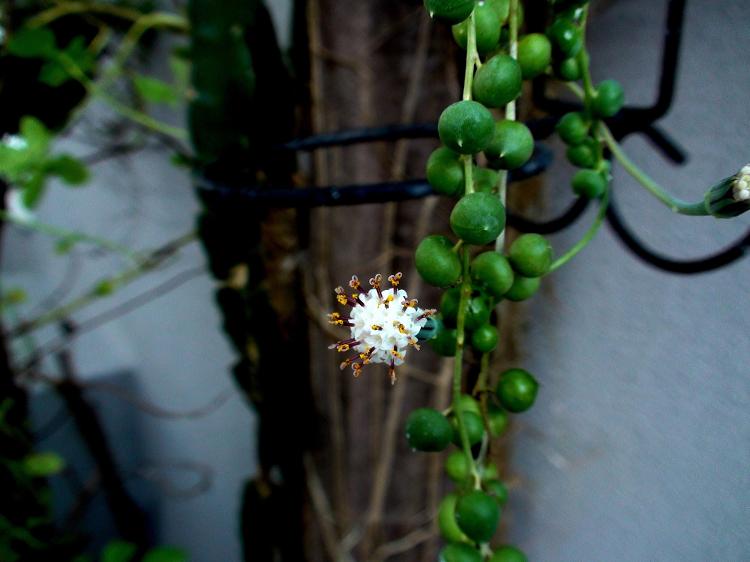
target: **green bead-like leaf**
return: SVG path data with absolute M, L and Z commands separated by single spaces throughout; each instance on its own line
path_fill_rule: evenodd
M 62 471 L 65 467 L 65 460 L 54 452 L 41 452 L 28 455 L 23 462 L 24 469 L 29 476 L 38 477 L 49 477 Z
M 108 543 L 105 547 L 102 553 L 102 562 L 130 562 L 133 558 L 137 550 L 136 544 L 119 540 L 115 540 Z
M 187 559 L 187 555 L 183 550 L 172 547 L 157 547 L 148 552 L 143 559 L 143 562 L 185 562 Z
M 46 170 L 49 174 L 53 174 L 58 176 L 66 183 L 70 185 L 79 185 L 85 183 L 89 177 L 89 172 L 83 162 L 69 155 L 62 155 L 49 160 L 46 165 Z
M 141 75 L 137 75 L 133 81 L 136 89 L 141 97 L 152 103 L 166 103 L 174 106 L 179 102 L 180 98 L 179 94 L 171 84 L 152 77 Z

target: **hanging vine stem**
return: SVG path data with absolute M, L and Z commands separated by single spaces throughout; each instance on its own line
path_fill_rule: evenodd
M 609 200 L 609 188 L 608 188 L 603 196 L 596 216 L 594 221 L 581 239 L 569 250 L 564 254 L 555 260 L 551 265 L 549 271 L 551 273 L 567 263 L 577 255 L 581 250 L 587 246 L 596 235 L 600 228 L 605 218 Z
M 24 322 L 11 331 L 10 337 L 18 337 L 38 329 L 44 326 L 64 319 L 83 308 L 96 301 L 111 294 L 118 289 L 130 283 L 160 266 L 183 247 L 198 239 L 196 231 L 191 231 L 173 240 L 140 258 L 135 265 L 113 276 L 99 281 L 82 295 L 57 308 Z
M 21 219 L 6 211 L 0 209 L 0 220 L 11 223 L 20 228 L 37 232 L 59 239 L 64 242 L 74 244 L 80 242 L 90 244 L 108 251 L 119 254 L 131 261 L 137 261 L 140 256 L 138 252 L 134 251 L 127 247 L 115 242 L 96 236 L 77 231 L 73 231 L 34 220 L 29 220 Z
M 31 18 L 26 23 L 27 26 L 33 28 L 45 26 L 60 18 L 68 15 L 81 14 L 100 14 L 109 15 L 128 20 L 136 20 L 143 15 L 140 11 L 122 6 L 110 4 L 83 2 L 63 2 L 42 12 Z
M 512 58 L 517 60 L 518 56 L 518 0 L 510 0 L 509 13 L 509 53 Z M 498 188 L 498 195 L 504 207 L 506 206 L 507 196 L 508 171 L 504 169 L 499 171 Z M 516 120 L 516 102 L 514 98 L 507 104 L 505 110 L 505 119 L 513 121 Z M 496 239 L 495 248 L 496 252 L 502 252 L 505 244 L 505 228 Z

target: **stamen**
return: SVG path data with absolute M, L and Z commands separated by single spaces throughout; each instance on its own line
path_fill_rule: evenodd
M 339 352 L 343 352 L 347 351 L 352 347 L 358 346 L 360 342 L 353 338 L 348 338 L 350 339 L 342 340 L 329 346 L 329 349 L 335 349 Z
M 369 279 L 369 284 L 375 289 L 379 297 L 382 299 L 382 292 L 381 287 L 382 279 L 382 275 L 378 274 L 373 278 Z
M 353 374 L 355 378 L 357 378 L 361 375 L 362 367 L 362 365 L 358 363 L 354 363 L 352 364 Z
M 361 360 L 362 358 L 362 363 L 363 365 L 371 363 L 370 362 L 370 360 L 372 356 L 375 351 L 375 347 L 370 347 L 367 352 L 362 353 L 361 352 L 359 356 Z
M 412 337 L 409 340 L 409 345 L 414 347 L 417 351 L 421 350 L 421 347 L 416 338 Z
M 357 276 L 353 275 L 349 283 L 350 288 L 354 289 L 355 290 L 359 290 L 361 286 L 361 284 Z
M 389 275 L 388 280 L 394 288 L 398 286 L 403 276 L 401 272 L 399 272 L 394 275 Z
M 397 379 L 395 368 L 395 364 L 392 360 L 389 366 L 389 375 L 391 380 L 391 384 L 394 385 Z
M 418 303 L 417 299 L 413 299 L 409 300 L 405 299 L 402 301 L 403 311 L 406 311 L 408 307 L 409 308 L 416 308 Z
M 335 289 L 335 293 L 337 294 L 337 299 L 340 304 L 345 305 L 355 306 L 355 305 L 359 304 L 355 299 L 347 295 L 342 287 L 340 286 Z
M 371 325 L 371 329 L 375 331 L 379 331 L 383 329 L 382 326 L 376 324 L 372 324 L 374 325 Z
M 419 320 L 430 317 L 437 313 L 437 309 L 427 309 L 429 310 L 425 310 L 422 314 L 417 317 L 417 320 Z

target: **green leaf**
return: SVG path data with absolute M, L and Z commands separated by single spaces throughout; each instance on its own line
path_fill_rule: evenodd
M 186 553 L 180 549 L 172 547 L 158 547 L 149 551 L 144 557 L 142 562 L 184 562 L 188 559 Z
M 69 155 L 61 155 L 47 161 L 45 168 L 47 172 L 58 176 L 66 183 L 70 185 L 79 185 L 85 183 L 89 177 L 89 171 L 83 162 Z
M 2 303 L 5 305 L 17 305 L 22 303 L 27 300 L 27 294 L 22 288 L 18 287 L 13 287 L 4 292 L 2 296 Z
M 174 106 L 179 102 L 180 97 L 172 85 L 158 79 L 152 77 L 141 75 L 136 75 L 133 80 L 137 91 L 146 100 L 153 103 L 166 103 Z
M 54 87 L 58 87 L 73 78 L 66 68 L 61 59 L 65 58 L 65 62 L 69 65 L 74 65 L 84 74 L 90 73 L 93 69 L 95 64 L 95 56 L 86 48 L 85 38 L 82 36 L 75 36 L 68 44 L 64 50 L 53 53 L 49 60 L 42 68 L 39 75 L 39 80 L 48 85 Z
M 41 82 L 52 87 L 56 87 L 60 86 L 72 78 L 71 77 L 62 65 L 55 61 L 48 61 L 41 68 L 38 78 Z
M 8 51 L 15 56 L 29 58 L 47 58 L 54 57 L 56 52 L 55 35 L 50 29 L 41 27 L 32 29 L 26 28 L 21 29 L 13 35 L 8 45 Z
M 184 49 L 176 49 L 173 53 L 169 60 L 170 67 L 174 78 L 175 86 L 179 91 L 184 91 L 190 86 L 190 75 L 191 67 L 188 53 L 184 53 Z
M 69 253 L 73 249 L 75 245 L 78 241 L 78 238 L 74 236 L 69 236 L 58 240 L 55 244 L 55 252 L 59 255 L 63 255 Z
M 41 170 L 33 173 L 31 177 L 23 182 L 21 200 L 24 206 L 32 210 L 39 202 L 44 192 L 46 184 L 46 176 Z
M 26 473 L 34 477 L 48 477 L 58 473 L 63 470 L 65 466 L 65 460 L 54 452 L 42 452 L 40 453 L 33 453 L 25 457 L 23 463 Z
M 130 562 L 137 550 L 136 544 L 119 540 L 115 540 L 108 543 L 104 548 L 102 554 L 102 562 Z
M 20 123 L 20 132 L 29 146 L 25 149 L 32 156 L 40 158 L 47 152 L 52 136 L 50 132 L 41 121 L 32 116 L 23 116 Z

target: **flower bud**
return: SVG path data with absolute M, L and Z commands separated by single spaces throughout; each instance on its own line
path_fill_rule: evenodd
M 706 193 L 704 201 L 706 209 L 710 215 L 719 218 L 729 218 L 737 216 L 749 210 L 750 208 L 750 164 L 743 167 L 737 174 L 724 179 L 715 185 Z

